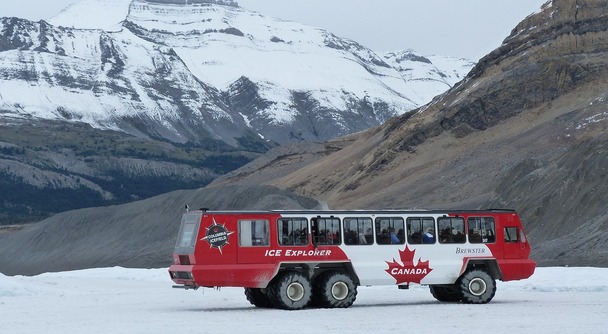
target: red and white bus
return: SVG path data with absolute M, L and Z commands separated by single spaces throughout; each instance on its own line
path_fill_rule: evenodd
M 203 209 L 184 213 L 169 273 L 177 288 L 194 289 L 201 287 L 243 287 L 247 298 L 254 306 L 299 309 L 309 306 L 335 308 L 349 307 L 355 301 L 358 286 L 391 285 L 406 289 L 412 284 L 428 285 L 432 294 L 438 301 L 460 301 L 466 303 L 487 303 L 495 296 L 496 280 L 508 281 L 529 278 L 535 270 L 535 262 L 529 258 L 530 247 L 517 213 L 511 210 L 426 211 L 422 210 L 331 211 L 210 211 Z

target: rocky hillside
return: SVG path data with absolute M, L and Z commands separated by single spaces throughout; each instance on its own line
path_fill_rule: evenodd
M 528 17 L 517 26 L 500 47 L 482 59 L 461 83 L 428 105 L 405 115 L 391 119 L 382 126 L 358 135 L 351 144 L 336 152 L 315 153 L 318 160 L 293 172 L 284 173 L 267 183 L 326 201 L 333 208 L 475 208 L 508 207 L 520 212 L 534 246 L 533 255 L 540 264 L 608 265 L 608 163 L 608 43 L 608 4 L 602 1 L 582 0 L 555 0 L 544 5 L 542 11 Z M 270 169 L 289 160 L 278 158 L 264 170 L 255 172 L 240 170 L 216 182 L 218 186 L 271 174 Z M 297 156 L 286 154 L 290 161 L 297 161 Z
M 81 123 L 72 124 L 58 121 L 38 121 L 33 124 L 25 120 L 13 120 L 0 125 L 0 225 L 35 222 L 57 213 L 80 208 L 129 202 L 180 189 L 189 189 L 203 187 L 215 178 L 239 167 L 258 156 L 269 148 L 264 146 L 257 148 L 251 146 L 249 151 L 236 149 L 216 141 L 210 141 L 202 145 L 180 145 L 163 141 L 138 138 L 116 131 L 100 130 Z

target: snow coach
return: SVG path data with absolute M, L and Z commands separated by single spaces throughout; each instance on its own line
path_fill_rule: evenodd
M 507 281 L 526 279 L 534 273 L 536 263 L 529 258 L 530 246 L 517 213 L 512 210 L 499 210 L 427 211 L 421 210 L 329 211 L 213 211 L 202 210 L 186 212 L 183 216 L 169 272 L 175 288 L 194 289 L 201 287 L 243 287 L 248 301 L 258 307 L 269 307 L 293 310 L 310 306 L 328 308 L 347 308 L 356 300 L 357 286 L 393 285 L 406 290 L 411 283 L 429 286 L 432 296 L 440 301 L 479 304 L 491 302 L 496 292 L 496 280 Z

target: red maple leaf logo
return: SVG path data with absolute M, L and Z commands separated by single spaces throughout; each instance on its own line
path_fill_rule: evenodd
M 396 279 L 396 284 L 407 283 L 416 283 L 420 284 L 421 280 L 433 270 L 429 266 L 429 260 L 423 261 L 419 258 L 416 265 L 414 265 L 414 260 L 415 251 L 410 251 L 407 245 L 403 251 L 399 251 L 402 265 L 393 258 L 392 262 L 385 261 L 389 267 L 386 271 L 388 273 Z

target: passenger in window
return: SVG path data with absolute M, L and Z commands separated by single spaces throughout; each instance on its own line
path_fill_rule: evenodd
M 327 244 L 337 244 L 337 235 L 335 232 L 328 230 L 327 233 L 326 237 L 327 239 Z
M 365 235 L 361 232 L 359 232 L 358 235 L 358 240 L 359 240 L 358 244 L 367 244 L 367 241 Z
M 345 243 L 349 245 L 356 244 L 356 232 L 352 230 L 348 229 L 345 233 Z
M 302 233 L 300 229 L 295 229 L 293 235 L 293 244 L 297 245 L 301 245 L 302 243 Z
M 482 241 L 480 230 L 476 228 L 473 228 L 472 232 L 470 229 L 469 238 L 469 242 L 472 243 L 481 243 Z
M 398 241 L 399 239 L 399 244 L 403 244 L 405 241 L 405 233 L 403 229 L 399 229 L 397 233 Z
M 431 244 L 435 243 L 435 239 L 434 230 L 432 227 L 428 227 L 426 231 L 423 236 L 423 243 L 426 244 Z
M 373 242 L 372 229 L 370 228 L 368 228 L 365 233 L 366 244 L 371 244 Z
M 452 241 L 452 239 L 449 226 L 448 228 L 447 226 L 446 228 L 442 229 L 440 233 L 440 242 L 443 243 L 451 243 Z
M 488 228 L 483 233 L 483 242 L 487 243 L 491 243 L 495 242 L 495 236 L 493 230 L 494 229 Z
M 308 244 L 308 230 L 306 229 L 301 229 L 300 232 L 300 244 L 304 245 L 307 244 Z
M 390 228 L 390 238 L 391 244 L 400 244 L 400 241 L 395 232 L 394 228 Z
M 466 238 L 463 232 L 459 229 L 453 228 L 452 231 L 452 241 L 455 243 L 464 243 L 466 239 Z

